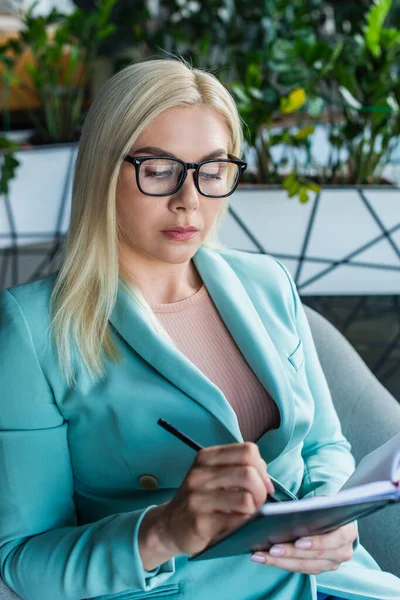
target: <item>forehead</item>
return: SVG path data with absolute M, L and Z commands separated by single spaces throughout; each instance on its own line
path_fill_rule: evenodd
M 224 148 L 229 152 L 230 138 L 228 127 L 221 117 L 212 108 L 202 105 L 174 108 L 163 112 L 143 131 L 131 148 L 131 153 L 142 146 L 156 146 L 168 151 L 176 156 L 185 160 L 194 162 L 199 158 L 219 148 Z

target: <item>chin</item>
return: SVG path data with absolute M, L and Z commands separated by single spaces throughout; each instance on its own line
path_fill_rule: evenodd
M 171 264 L 181 264 L 187 262 L 192 259 L 195 254 L 201 245 L 197 243 L 192 245 L 186 244 L 188 245 L 177 247 L 169 247 L 167 251 L 162 251 L 156 254 L 157 258 Z

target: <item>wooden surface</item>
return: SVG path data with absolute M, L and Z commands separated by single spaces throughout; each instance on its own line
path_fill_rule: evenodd
M 34 64 L 34 57 L 28 48 L 22 54 L 18 60 L 14 71 L 16 83 L 11 85 L 8 104 L 11 111 L 17 111 L 29 109 L 37 109 L 41 107 L 41 103 L 34 89 L 31 84 L 30 78 L 26 71 L 26 65 L 30 63 Z M 18 31 L 7 31 L 1 30 L 1 20 L 0 23 L 0 45 L 5 43 L 10 39 L 18 37 Z M 1 75 L 6 68 L 0 63 L 0 111 L 4 110 L 4 99 L 2 96 L 4 85 L 2 82 Z M 85 72 L 83 68 L 78 78 L 78 82 L 84 82 L 84 76 Z
M 8 103 L 11 110 L 35 109 L 40 107 L 40 102 L 35 92 L 30 85 L 30 79 L 25 70 L 25 65 L 33 60 L 31 53 L 27 50 L 22 55 L 18 61 L 14 73 L 16 78 L 21 81 L 22 86 L 27 86 L 28 89 L 21 89 L 21 85 L 11 85 Z M 0 44 L 4 44 L 10 39 L 18 37 L 18 32 L 5 32 L 0 30 Z M 1 98 L 0 102 L 1 110 L 4 110 L 4 99 L 1 94 Z M 5 69 L 4 65 L 0 64 L 0 78 Z M 2 81 L 0 79 L 1 91 L 3 93 L 4 86 Z

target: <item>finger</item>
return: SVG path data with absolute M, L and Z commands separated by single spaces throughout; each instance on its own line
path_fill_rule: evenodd
M 323 559 L 330 560 L 341 563 L 351 559 L 353 555 L 353 550 L 351 542 L 339 548 L 337 548 L 304 549 L 306 550 L 297 549 L 295 545 L 291 544 L 278 544 L 271 547 L 268 552 L 269 555 L 275 557 L 280 557 L 302 559 Z
M 237 513 L 233 513 L 228 515 L 220 513 L 214 513 L 214 517 L 212 516 L 210 517 L 212 525 L 213 531 L 215 532 L 214 536 L 216 537 L 229 530 L 243 523 L 250 518 L 250 515 L 245 515 Z
M 269 566 L 273 566 L 292 572 L 313 575 L 318 575 L 324 572 L 337 570 L 341 564 L 338 562 L 324 559 L 320 560 L 319 559 L 277 558 L 272 557 L 265 553 L 258 552 L 250 557 L 253 562 L 259 562 Z
M 312 536 L 301 538 L 295 542 L 296 548 L 313 549 L 320 549 L 339 548 L 350 543 L 353 543 L 357 536 L 357 528 L 354 522 L 352 522 L 338 528 L 328 533 L 316 536 Z
M 195 466 L 199 466 L 206 465 L 210 466 L 225 465 L 247 465 L 254 466 L 258 472 L 262 481 L 268 485 L 270 494 L 274 491 L 273 486 L 268 475 L 266 462 L 262 459 L 257 445 L 251 442 L 239 443 L 208 447 L 201 450 L 197 453 L 196 458 L 194 462 Z
M 268 494 L 273 494 L 275 491 L 275 487 L 268 473 L 268 466 L 265 460 L 261 458 L 262 464 L 262 471 L 263 475 L 262 477 L 263 481 L 265 481 L 264 477 L 267 476 L 266 483 L 267 490 Z
M 235 513 L 226 514 L 224 511 L 222 512 L 213 511 L 215 512 L 203 513 L 196 513 L 195 517 L 192 521 L 194 530 L 201 537 L 208 540 L 208 543 L 223 533 L 243 523 L 250 518 L 250 515 Z
M 191 495 L 190 502 L 190 507 L 193 512 L 199 514 L 208 514 L 212 512 L 235 513 L 246 515 L 252 515 L 257 509 L 254 500 L 253 495 L 249 492 L 245 490 L 235 491 L 230 489 L 225 491 L 221 490 L 212 490 L 205 493 L 195 493 Z
M 194 484 L 195 489 L 207 490 L 226 489 L 232 491 L 232 489 L 242 489 L 251 493 L 254 497 L 255 511 L 265 503 L 267 491 L 264 483 L 261 479 L 256 469 L 252 466 L 244 465 L 238 466 L 204 467 L 197 469 L 191 479 Z

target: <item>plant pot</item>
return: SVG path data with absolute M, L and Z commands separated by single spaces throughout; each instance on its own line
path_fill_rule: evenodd
M 327 186 L 318 194 L 311 195 L 309 202 L 303 205 L 296 199 L 289 199 L 285 191 L 277 186 L 240 185 L 230 200 L 230 211 L 222 225 L 220 239 L 227 246 L 252 252 L 262 252 L 271 254 L 284 263 L 292 274 L 302 295 L 335 295 L 400 294 L 400 188 L 387 186 Z
M 10 189 L 8 197 L 0 197 L 0 247 L 21 246 L 28 244 L 45 242 L 65 233 L 68 226 L 70 207 L 70 196 L 74 164 L 77 150 L 77 144 L 57 144 L 55 145 L 45 145 L 17 152 L 16 157 L 20 163 L 16 177 L 10 183 Z
M 0 196 L 0 288 L 18 284 L 40 276 L 48 272 L 39 265 L 49 266 L 56 248 L 67 230 L 69 221 L 72 179 L 78 144 L 57 144 L 39 146 L 17 152 L 16 157 L 20 163 L 15 178 L 10 182 L 8 197 Z

